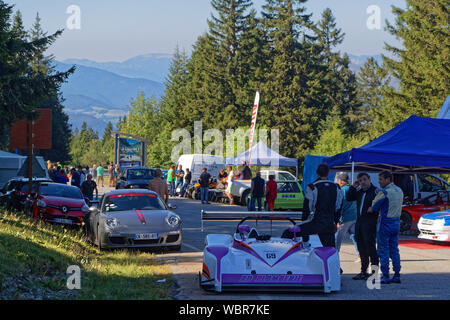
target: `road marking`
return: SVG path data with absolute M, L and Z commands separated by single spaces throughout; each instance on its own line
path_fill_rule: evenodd
M 182 243 L 182 245 L 187 247 L 191 249 L 199 252 L 204 251 L 202 250 L 197 248 L 197 247 L 190 245 L 186 243 Z

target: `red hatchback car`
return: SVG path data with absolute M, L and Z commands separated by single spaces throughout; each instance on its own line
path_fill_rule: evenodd
M 70 225 L 82 225 L 83 220 L 85 215 L 89 212 L 89 208 L 79 188 L 69 185 L 54 183 L 40 183 L 36 192 L 28 197 L 25 207 L 25 212 L 36 219 L 42 219 L 48 222 Z

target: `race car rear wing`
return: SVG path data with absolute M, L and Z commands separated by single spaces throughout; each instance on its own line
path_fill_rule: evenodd
M 298 211 L 299 212 L 267 211 L 263 212 L 249 211 L 211 211 L 201 210 L 201 230 L 203 233 L 203 226 L 204 221 L 239 221 L 244 219 L 251 220 L 287 220 L 302 221 L 302 212 Z

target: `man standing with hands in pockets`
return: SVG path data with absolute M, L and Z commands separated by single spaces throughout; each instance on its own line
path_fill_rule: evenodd
M 376 196 L 378 190 L 371 182 L 370 176 L 366 173 L 359 173 L 356 180 L 346 193 L 346 201 L 356 201 L 357 207 L 356 206 L 357 215 L 355 227 L 355 238 L 360 256 L 361 260 L 361 272 L 352 279 L 357 280 L 367 280 L 370 275 L 367 271 L 369 264 L 378 268 L 379 260 L 376 247 L 377 226 L 378 212 L 369 212 L 368 210 Z

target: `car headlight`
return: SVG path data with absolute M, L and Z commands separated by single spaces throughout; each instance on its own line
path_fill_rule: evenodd
M 42 200 L 38 199 L 36 203 L 37 207 L 42 208 L 46 208 L 46 203 Z
M 172 227 L 177 227 L 181 222 L 181 218 L 177 215 L 173 213 L 168 213 L 166 217 L 166 221 L 169 226 Z
M 84 205 L 81 207 L 81 211 L 86 214 L 89 213 L 89 207 L 87 205 Z
M 119 224 L 119 221 L 117 219 L 113 218 L 109 218 L 105 220 L 105 224 L 108 228 L 112 229 L 116 228 Z

